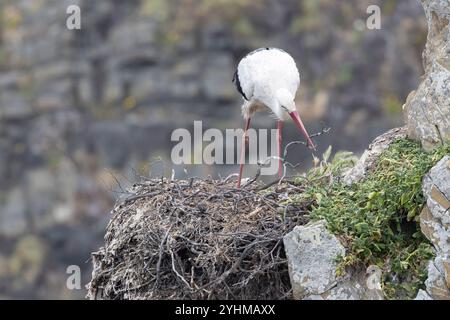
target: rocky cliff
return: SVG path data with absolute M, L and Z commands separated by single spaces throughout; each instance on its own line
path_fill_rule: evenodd
M 313 131 L 322 119 L 340 133 L 323 137 L 320 148 L 325 149 L 330 143 L 337 149 L 363 150 L 372 138 L 400 123 L 401 104 L 410 90 L 417 87 L 422 69 L 419 53 L 425 41 L 426 23 L 420 4 L 408 0 L 384 1 L 354 0 L 342 2 L 320 1 L 252 1 L 242 0 L 224 1 L 104 0 L 100 1 L 78 0 L 0 0 L 0 241 L 0 289 L 2 297 L 81 297 L 81 291 L 68 291 L 65 287 L 65 268 L 72 264 L 80 264 L 85 283 L 91 268 L 83 263 L 88 253 L 101 244 L 107 215 L 117 195 L 123 193 L 116 180 L 126 187 L 141 174 L 148 175 L 150 162 L 157 156 L 168 158 L 170 134 L 173 128 L 191 126 L 192 120 L 203 119 L 207 126 L 222 128 L 240 126 L 239 106 L 241 102 L 230 81 L 236 62 L 247 52 L 261 46 L 278 46 L 292 53 L 299 62 L 304 81 L 298 98 L 301 110 Z M 383 10 L 383 29 L 370 31 L 365 30 L 366 7 L 377 3 Z M 73 4 L 81 6 L 81 31 L 66 30 L 66 7 Z M 191 169 L 191 175 L 214 174 L 209 166 Z M 309 154 L 299 151 L 291 157 L 309 162 Z M 266 117 L 254 124 L 268 126 L 273 125 Z
M 450 5 L 447 1 L 433 0 L 431 1 L 423 0 L 422 4 L 424 8 L 428 25 L 428 33 L 426 46 L 423 55 L 423 60 L 425 71 L 422 82 L 416 90 L 410 93 L 403 108 L 409 136 L 412 138 L 420 140 L 424 148 L 428 150 L 450 139 L 450 52 L 449 48 L 450 44 Z

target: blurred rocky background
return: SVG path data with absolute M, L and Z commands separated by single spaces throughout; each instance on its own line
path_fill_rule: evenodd
M 247 52 L 262 46 L 280 47 L 291 53 L 299 65 L 303 84 L 296 99 L 310 132 L 319 131 L 323 125 L 332 127 L 332 132 L 317 139 L 320 151 L 333 144 L 334 150 L 343 149 L 360 152 L 379 134 L 402 123 L 401 108 L 409 92 L 417 87 L 422 73 L 421 56 L 427 33 L 424 11 L 417 0 L 353 0 L 343 1 L 321 0 L 95 0 L 0 0 L 0 298 L 83 298 L 86 290 L 69 290 L 66 286 L 66 266 L 80 265 L 83 286 L 90 277 L 89 253 L 100 245 L 112 205 L 124 187 L 140 175 L 170 174 L 170 136 L 173 129 L 183 127 L 191 129 L 194 120 L 203 120 L 203 127 L 241 128 L 240 99 L 231 81 L 236 64 Z M 73 3 L 81 7 L 81 30 L 67 30 L 66 25 L 66 8 Z M 225 175 L 235 171 L 234 167 L 197 166 L 188 169 L 190 175 Z M 381 7 L 381 30 L 366 29 L 367 7 L 375 3 Z M 308 166 L 312 156 L 303 149 L 293 150 L 289 157 Z M 261 113 L 253 124 L 257 127 L 276 127 L 270 117 Z M 286 125 L 286 138 L 291 141 L 298 137 L 294 127 Z M 158 157 L 164 160 L 165 166 L 154 162 Z

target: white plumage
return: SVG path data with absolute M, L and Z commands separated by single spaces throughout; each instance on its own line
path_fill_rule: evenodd
M 310 148 L 315 148 L 313 143 L 309 136 L 297 111 L 294 99 L 298 88 L 300 84 L 300 78 L 298 69 L 294 60 L 288 53 L 280 49 L 274 48 L 260 48 L 250 53 L 240 61 L 234 75 L 233 81 L 244 99 L 244 103 L 242 106 L 242 113 L 246 121 L 243 140 L 246 141 L 246 135 L 250 124 L 250 120 L 254 113 L 261 110 L 267 109 L 273 113 L 277 119 L 279 171 L 279 175 L 281 178 L 281 147 L 282 139 L 281 137 L 283 121 L 291 117 L 298 128 L 304 135 Z M 240 186 L 243 168 L 244 156 L 244 150 L 242 147 L 241 152 L 241 158 L 239 175 L 238 180 L 238 187 Z
M 250 53 L 241 60 L 237 68 L 235 78 L 235 83 L 239 82 L 242 89 L 241 93 L 246 101 L 243 106 L 243 116 L 246 118 L 252 117 L 253 113 L 265 107 L 269 108 L 276 116 L 279 120 L 287 120 L 289 117 L 285 108 L 291 107 L 289 111 L 295 111 L 292 107 L 293 101 L 300 83 L 300 76 L 294 59 L 287 53 L 281 49 L 273 48 L 261 48 Z M 280 105 L 284 97 L 286 106 Z

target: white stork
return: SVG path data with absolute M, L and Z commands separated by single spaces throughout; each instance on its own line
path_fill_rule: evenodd
M 280 178 L 282 172 L 281 153 L 282 131 L 283 121 L 291 117 L 306 139 L 309 148 L 316 149 L 305 128 L 296 108 L 295 101 L 296 92 L 300 84 L 300 76 L 295 62 L 291 56 L 283 50 L 275 48 L 260 48 L 246 55 L 239 63 L 234 75 L 233 81 L 237 89 L 243 97 L 242 113 L 245 121 L 245 126 L 243 138 L 243 142 L 241 146 L 241 157 L 239 174 L 237 186 L 240 187 L 243 171 L 245 142 L 251 118 L 256 111 L 265 110 L 271 111 L 277 120 L 277 133 L 279 166 L 278 171 Z

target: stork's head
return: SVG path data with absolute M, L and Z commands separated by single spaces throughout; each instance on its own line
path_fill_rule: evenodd
M 296 108 L 296 105 L 294 100 L 294 96 L 286 89 L 280 89 L 276 91 L 275 97 L 278 104 L 281 110 L 289 114 L 292 119 L 296 125 L 305 137 L 310 148 L 315 149 L 314 143 L 312 141 L 304 126 L 300 116 Z
M 282 110 L 287 112 L 290 113 L 296 111 L 295 101 L 294 100 L 294 96 L 286 89 L 280 89 L 276 91 L 276 93 L 275 97 Z

